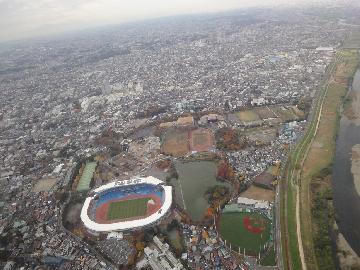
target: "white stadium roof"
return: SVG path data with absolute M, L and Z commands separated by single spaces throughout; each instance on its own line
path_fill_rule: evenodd
M 89 229 L 95 231 L 101 232 L 118 231 L 122 231 L 136 228 L 140 228 L 154 223 L 165 215 L 170 208 L 172 203 L 172 186 L 163 186 L 164 182 L 158 179 L 151 176 L 147 176 L 149 177 L 143 178 L 139 177 L 123 181 L 118 181 L 109 183 L 105 185 L 101 186 L 93 191 L 94 192 L 92 196 L 87 197 L 82 208 L 81 213 L 81 219 L 85 226 Z M 102 224 L 96 222 L 90 219 L 88 215 L 88 209 L 92 200 L 93 200 L 97 193 L 114 187 L 121 186 L 129 186 L 138 184 L 142 183 L 156 185 L 162 185 L 164 190 L 165 196 L 163 204 L 160 209 L 151 215 L 145 218 L 136 220 L 117 222 L 116 223 Z

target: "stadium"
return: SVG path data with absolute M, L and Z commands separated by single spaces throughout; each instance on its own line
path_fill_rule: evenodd
M 114 182 L 101 186 L 91 192 L 85 201 L 81 211 L 81 219 L 85 227 L 92 231 L 101 232 L 120 231 L 131 230 L 153 225 L 155 224 L 166 215 L 172 204 L 172 187 L 164 185 L 163 181 L 150 176 L 145 178 L 138 178 Z

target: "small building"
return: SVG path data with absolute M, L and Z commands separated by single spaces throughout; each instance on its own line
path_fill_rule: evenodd
M 3 269 L 6 270 L 11 270 L 15 269 L 15 262 L 13 261 L 7 261 L 7 262 L 4 267 Z
M 335 51 L 334 50 L 334 48 L 332 47 L 318 47 L 314 50 L 318 51 L 331 52 Z
M 263 98 L 254 98 L 253 100 L 252 98 L 251 105 L 254 106 L 259 106 L 267 104 L 267 100 Z
M 256 200 L 243 197 L 238 197 L 237 202 L 239 208 L 252 210 L 253 212 L 254 210 L 261 211 L 268 211 L 271 207 L 270 203 L 268 201 L 260 200 Z
M 169 245 L 165 243 L 165 244 L 156 236 L 154 236 L 153 239 L 155 246 L 154 248 L 146 247 L 144 250 L 144 252 L 149 264 L 153 270 L 179 270 L 184 269 L 183 265 L 181 263 L 173 254 L 169 249 Z
M 214 123 L 220 121 L 224 121 L 224 117 L 220 115 L 213 113 L 205 115 L 200 118 L 198 123 L 201 125 L 204 125 L 210 123 Z

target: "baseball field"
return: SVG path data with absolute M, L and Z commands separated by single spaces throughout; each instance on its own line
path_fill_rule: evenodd
M 204 152 L 208 151 L 213 148 L 214 148 L 214 137 L 211 130 L 202 128 L 200 128 L 190 132 L 190 137 L 189 135 L 190 141 L 190 149 L 191 151 Z
M 256 255 L 265 244 L 269 241 L 271 232 L 271 221 L 266 217 L 258 213 L 234 212 L 230 212 L 226 213 L 223 213 L 220 220 L 220 232 L 221 236 L 231 244 L 233 249 L 237 251 L 240 246 L 242 253 L 245 247 L 246 254 L 252 255 Z

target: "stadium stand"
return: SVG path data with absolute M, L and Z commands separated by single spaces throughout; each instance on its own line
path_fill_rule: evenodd
M 163 190 L 156 186 L 151 185 L 147 184 L 141 184 L 139 185 L 133 186 L 127 187 L 129 186 L 123 186 L 115 187 L 97 194 L 99 195 L 99 199 L 97 199 L 96 206 L 97 207 L 111 200 L 119 200 L 127 196 L 136 194 L 137 195 L 150 195 L 152 194 L 160 198 L 163 203 L 164 198 L 163 195 Z
M 154 224 L 159 220 L 166 215 L 172 204 L 172 187 L 164 185 L 162 181 L 156 178 L 151 176 L 144 178 L 138 178 L 114 182 L 104 185 L 90 192 L 84 203 L 81 213 L 81 219 L 86 228 L 91 231 L 104 232 L 130 230 Z M 147 198 L 155 198 L 148 201 L 148 207 L 153 207 L 156 200 L 157 206 L 145 216 L 135 216 L 134 219 L 129 220 L 127 214 L 126 218 L 111 220 L 106 220 L 107 223 L 101 222 L 102 218 L 98 219 L 97 210 L 103 206 L 106 208 L 110 204 L 116 203 L 122 201 L 126 202 L 127 198 L 129 202 L 135 198 Z M 126 208 L 126 213 L 131 209 L 133 208 Z M 123 212 L 119 212 L 121 217 Z M 107 213 L 103 211 L 99 213 Z M 116 211 L 114 216 L 117 216 Z

